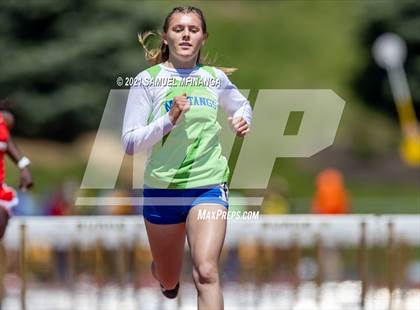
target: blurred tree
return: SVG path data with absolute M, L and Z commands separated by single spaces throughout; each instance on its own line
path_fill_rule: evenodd
M 161 15 L 147 4 L 135 1 L 107 1 L 95 0 L 89 1 L 75 0 L 44 1 L 1 1 L 0 6 L 0 19 L 2 23 L 0 30 L 0 98 L 10 97 L 16 100 L 15 110 L 18 120 L 15 130 L 17 134 L 32 137 L 42 137 L 60 140 L 70 140 L 76 137 L 79 133 L 97 128 L 102 115 L 110 88 L 116 88 L 116 76 L 134 76 L 144 69 L 145 64 L 142 49 L 137 40 L 137 33 L 147 29 L 157 29 L 161 22 Z
M 401 36 L 406 41 L 408 53 L 404 68 L 405 67 L 417 115 L 418 117 L 420 113 L 420 2 L 416 1 L 376 1 L 366 3 L 367 7 L 362 19 L 364 24 L 362 27 L 361 40 L 369 57 L 368 61 L 366 65 L 354 81 L 357 91 L 365 103 L 374 107 L 380 109 L 393 116 L 397 120 L 397 115 L 390 88 L 388 79 L 385 70 L 378 67 L 373 58 L 371 50 L 373 43 L 378 36 L 386 32 L 393 32 Z

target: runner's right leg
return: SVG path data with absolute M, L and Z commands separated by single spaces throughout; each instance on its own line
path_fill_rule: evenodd
M 173 224 L 155 224 L 150 222 L 145 219 L 146 229 L 152 254 L 155 267 L 155 272 L 159 282 L 164 286 L 164 288 L 169 290 L 175 288 L 178 282 L 181 274 L 185 242 L 185 223 Z

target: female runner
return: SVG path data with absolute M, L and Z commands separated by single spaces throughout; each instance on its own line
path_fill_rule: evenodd
M 153 259 L 151 268 L 153 275 L 160 284 L 162 292 L 167 298 L 176 298 L 178 291 L 186 235 L 190 249 L 193 265 L 193 279 L 198 292 L 198 309 L 223 309 L 223 299 L 219 276 L 218 263 L 226 232 L 226 216 L 201 221 L 199 215 L 213 214 L 226 211 L 228 207 L 228 190 L 227 183 L 229 175 L 227 160 L 221 153 L 219 138 L 220 126 L 216 120 L 219 105 L 227 112 L 230 124 L 237 136 L 244 137 L 250 130 L 252 111 L 248 101 L 229 80 L 225 73 L 229 69 L 203 65 L 200 59 L 200 50 L 208 37 L 205 20 L 201 10 L 194 7 L 178 7 L 173 9 L 165 19 L 159 49 L 151 50 L 146 49 L 145 41 L 151 32 L 138 37 L 146 52 L 146 58 L 153 66 L 139 74 L 135 79 L 137 83 L 130 89 L 124 119 L 122 139 L 126 152 L 132 154 L 140 150 L 148 150 L 148 156 L 144 177 L 144 203 L 143 214 Z

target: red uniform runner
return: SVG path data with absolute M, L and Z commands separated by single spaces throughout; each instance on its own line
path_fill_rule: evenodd
M 7 145 L 10 135 L 7 125 L 3 117 L 2 113 L 0 113 L 0 208 L 5 208 L 11 216 L 11 208 L 17 205 L 18 201 L 16 193 L 12 188 L 7 186 L 4 182 L 5 178 L 5 166 L 4 159 L 7 149 Z

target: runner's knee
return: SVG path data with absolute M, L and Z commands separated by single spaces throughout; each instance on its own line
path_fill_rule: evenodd
M 194 281 L 197 285 L 210 284 L 216 283 L 219 281 L 218 268 L 217 263 L 213 262 L 206 261 L 199 263 L 193 268 L 193 275 Z

